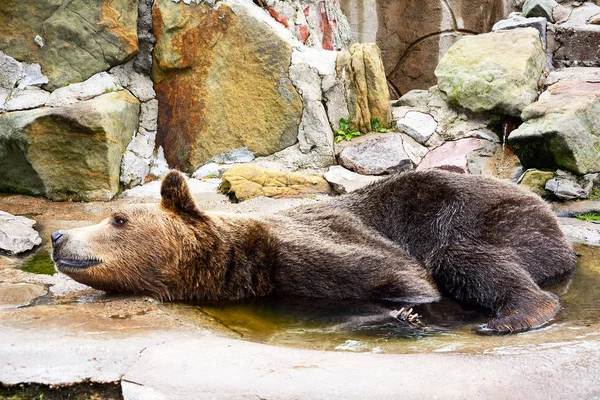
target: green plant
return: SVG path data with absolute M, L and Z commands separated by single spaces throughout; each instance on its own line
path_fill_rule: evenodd
M 389 131 L 387 128 L 385 128 L 381 127 L 381 124 L 379 119 L 377 118 L 372 118 L 371 121 L 371 128 L 373 132 L 385 133 Z
M 37 274 L 53 275 L 57 272 L 54 267 L 54 263 L 48 253 L 42 254 L 36 254 L 31 257 L 25 264 L 21 269 L 26 272 Z
M 600 188 L 593 188 L 592 194 L 589 197 L 590 200 L 598 200 L 600 197 Z
M 600 213 L 596 212 L 591 212 L 574 216 L 578 219 L 589 222 L 600 222 Z
M 334 138 L 335 143 L 339 143 L 340 141 L 345 140 L 349 141 L 356 137 L 361 136 L 361 132 L 351 130 L 348 121 L 344 118 L 340 118 L 339 123 L 340 129 L 335 131 Z

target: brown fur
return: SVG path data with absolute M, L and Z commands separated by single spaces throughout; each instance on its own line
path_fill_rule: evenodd
M 410 299 L 418 301 L 433 301 L 443 293 L 464 302 L 492 309 L 496 316 L 485 328 L 493 332 L 523 331 L 543 324 L 557 313 L 560 304 L 553 296 L 541 290 L 538 284 L 572 272 L 576 260 L 548 207 L 537 197 L 499 180 L 440 171 L 429 171 L 396 175 L 347 196 L 314 205 L 301 207 L 265 217 L 210 214 L 198 210 L 182 175 L 174 170 L 163 180 L 161 206 L 135 206 L 117 213 L 95 226 L 61 232 L 56 237 L 53 255 L 58 269 L 80 282 L 102 290 L 149 294 L 162 300 L 233 300 L 276 293 L 302 296 L 344 299 Z

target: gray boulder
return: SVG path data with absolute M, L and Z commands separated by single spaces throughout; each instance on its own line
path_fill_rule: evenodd
M 344 148 L 339 155 L 338 160 L 340 164 L 346 168 L 358 173 L 366 175 L 380 175 L 398 171 L 405 171 L 412 170 L 413 166 L 409 156 L 405 152 L 401 136 L 397 134 L 383 136 L 378 136 L 373 139 L 363 141 L 355 145 Z
M 565 171 L 557 170 L 555 177 L 546 182 L 545 189 L 547 190 L 560 199 L 565 200 L 586 199 L 591 195 L 594 185 L 595 180 L 598 178 L 598 174 L 589 174 L 579 177 Z
M 405 116 L 405 117 L 399 120 L 396 125 L 397 130 L 405 133 L 416 141 L 421 144 L 425 144 L 430 138 L 436 130 L 437 127 L 437 123 L 431 115 L 424 113 L 414 111 L 410 111 Z
M 6 111 L 12 111 L 30 109 L 44 106 L 49 99 L 50 93 L 35 86 L 30 86 L 24 89 L 18 89 L 13 90 L 9 98 L 4 105 Z
M 220 156 L 212 158 L 210 161 L 215 163 L 224 164 L 247 163 L 252 161 L 256 158 L 253 152 L 249 151 L 247 147 L 242 148 L 236 149 L 230 151 L 226 153 L 222 153 Z
M 0 249 L 10 254 L 18 254 L 30 250 L 37 245 L 41 244 L 42 240 L 37 231 L 33 227 L 37 221 L 20 216 L 16 216 L 0 210 Z
M 233 164 L 227 164 L 209 163 L 202 166 L 195 171 L 192 175 L 193 178 L 197 179 L 216 178 L 220 178 Z

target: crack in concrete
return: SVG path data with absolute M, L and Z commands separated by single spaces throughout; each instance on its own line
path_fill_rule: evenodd
M 211 319 L 219 325 L 220 325 L 227 330 L 236 334 L 240 336 L 240 338 L 244 338 L 244 334 L 241 332 L 229 326 L 223 321 L 219 318 L 209 313 L 203 309 L 197 306 L 197 310 L 203 314 Z

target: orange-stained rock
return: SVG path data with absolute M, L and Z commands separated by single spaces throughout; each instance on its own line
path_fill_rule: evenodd
M 292 52 L 290 44 L 278 36 L 268 25 L 252 16 L 243 5 L 230 5 L 223 3 L 216 9 L 200 4 L 174 3 L 170 0 L 158 0 L 153 11 L 154 32 L 157 39 L 154 51 L 153 78 L 159 106 L 157 143 L 164 147 L 166 159 L 171 167 L 191 171 L 211 158 L 233 149 L 245 147 L 260 156 L 272 154 L 296 143 L 302 111 L 301 99 L 287 76 Z

